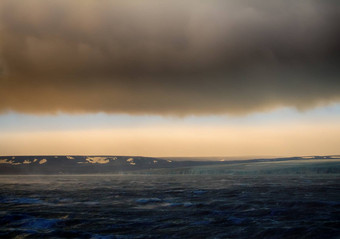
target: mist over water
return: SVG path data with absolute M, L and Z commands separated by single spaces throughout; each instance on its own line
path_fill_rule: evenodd
M 13 176 L 1 176 L 0 191 L 0 238 L 13 238 L 17 236 L 21 238 L 44 238 L 48 237 L 59 238 L 220 238 L 337 238 L 340 234 L 340 222 L 339 179 L 338 174 L 329 174 L 306 173 L 302 174 L 288 174 L 208 175 L 109 175 Z

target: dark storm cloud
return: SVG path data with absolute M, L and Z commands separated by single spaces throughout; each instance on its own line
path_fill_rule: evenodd
M 0 111 L 10 110 L 32 113 L 52 113 L 60 111 L 72 113 L 89 112 L 167 114 L 205 114 L 226 113 L 235 114 L 266 110 L 282 106 L 292 106 L 303 109 L 340 100 L 340 71 L 339 67 L 340 45 L 340 7 L 338 1 L 324 0 L 305 1 L 293 0 L 185 0 L 103 1 L 35 0 L 1 0 L 0 7 Z

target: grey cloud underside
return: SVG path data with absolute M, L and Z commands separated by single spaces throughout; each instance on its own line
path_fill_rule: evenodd
M 256 0 L 220 0 L 202 1 L 198 0 L 130 1 L 85 1 L 2 0 L 0 4 L 0 111 L 5 112 L 9 110 L 32 113 L 52 113 L 61 111 L 70 113 L 95 112 L 141 114 L 171 114 L 175 115 L 198 114 L 240 114 L 271 109 L 282 106 L 292 106 L 303 109 L 340 100 L 340 6 L 338 1 Z

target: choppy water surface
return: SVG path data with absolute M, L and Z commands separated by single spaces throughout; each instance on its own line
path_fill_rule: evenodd
M 339 178 L 335 175 L 234 176 L 230 175 L 175 175 L 171 176 L 153 175 L 117 175 L 113 176 L 0 176 L 0 238 L 7 238 L 47 238 L 193 238 L 340 238 L 340 199 Z

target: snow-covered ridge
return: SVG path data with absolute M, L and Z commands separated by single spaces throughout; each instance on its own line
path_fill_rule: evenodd
M 228 171 L 230 167 L 223 168 L 222 166 L 232 165 L 240 163 L 244 164 L 257 163 L 274 165 L 272 162 L 276 165 L 288 163 L 295 161 L 300 163 L 309 161 L 315 163 L 332 163 L 333 167 L 327 168 L 328 173 L 338 172 L 339 168 L 340 158 L 335 155 L 327 156 L 313 156 L 309 159 L 302 157 L 282 158 L 264 159 L 260 159 L 236 161 L 181 161 L 169 158 L 158 158 L 134 156 L 107 156 L 103 155 L 89 156 L 70 156 L 12 156 L 0 156 L 0 174 L 80 174 L 123 173 L 127 171 L 137 171 L 141 170 L 141 173 L 151 169 L 153 173 L 161 169 L 159 172 L 163 172 L 163 169 L 173 169 L 178 168 L 178 172 L 191 173 L 204 173 L 212 169 L 217 172 Z M 206 168 L 207 164 L 210 167 Z M 205 169 L 200 170 L 201 167 Z
M 0 159 L 0 164 L 18 165 L 24 164 L 28 165 L 27 164 L 37 163 L 41 164 L 45 164 L 47 161 L 47 159 L 43 159 L 39 160 L 39 163 L 38 160 L 39 159 L 35 159 L 31 161 L 32 160 L 27 160 L 25 159 L 24 161 L 20 162 L 15 161 L 15 156 L 14 158 L 13 156 L 11 160 L 5 159 Z
M 67 155 L 63 156 L 32 156 L 0 157 L 0 174 L 90 174 L 113 173 L 120 173 L 128 171 L 132 171 L 156 169 L 182 167 L 195 165 L 203 163 L 191 162 L 181 162 L 158 158 L 135 156 L 104 156 L 106 155 L 84 156 Z
M 118 156 L 67 156 L 29 156 L 9 157 L 0 157 L 0 164 L 15 165 L 46 165 L 44 164 L 52 165 L 63 164 L 64 166 L 69 165 L 77 165 L 81 164 L 96 165 L 124 165 L 128 166 L 145 165 L 151 165 L 160 164 L 167 164 L 172 162 L 171 160 L 167 160 L 155 158 L 138 157 Z

